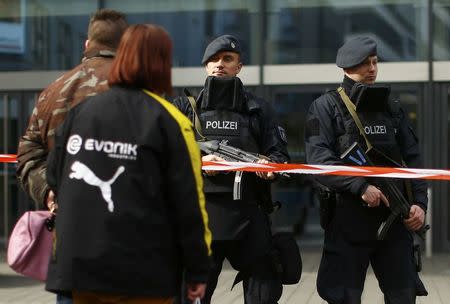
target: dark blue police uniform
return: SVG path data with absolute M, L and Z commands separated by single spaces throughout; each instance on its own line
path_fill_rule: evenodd
M 325 226 L 325 235 L 323 253 L 317 280 L 317 286 L 320 296 L 329 303 L 343 303 L 347 304 L 360 303 L 367 269 L 370 263 L 379 282 L 386 303 L 399 303 L 404 304 L 415 303 L 415 296 L 427 294 L 416 272 L 414 260 L 412 234 L 406 228 L 400 218 L 393 224 L 385 240 L 377 240 L 377 228 L 390 214 L 389 209 L 382 204 L 375 208 L 367 208 L 361 197 L 371 182 L 363 177 L 323 176 L 316 179 L 319 183 L 334 192 L 336 203 L 334 214 Z M 340 155 L 356 141 L 365 148 L 365 141 L 337 91 L 330 91 L 314 101 L 308 112 L 305 138 L 307 162 L 313 164 L 343 165 Z M 404 161 L 409 167 L 421 167 L 421 161 L 417 139 L 404 112 L 398 104 L 386 103 L 384 109 L 381 101 L 369 111 L 361 110 L 357 113 L 363 125 L 364 131 L 372 145 L 393 159 L 399 162 Z M 365 37 L 351 40 L 341 48 L 337 57 L 338 67 L 348 68 L 359 64 L 370 55 L 376 55 L 376 44 L 372 39 Z M 419 180 L 413 180 L 412 187 L 414 203 L 426 210 L 427 205 L 426 182 Z M 363 85 L 345 76 L 341 86 L 354 104 L 360 103 L 358 91 Z M 403 185 L 399 184 L 400 189 L 404 189 Z
M 207 291 L 202 303 L 209 303 L 217 283 L 224 259 L 227 258 L 232 266 L 240 272 L 238 276 L 243 282 L 245 303 L 260 303 L 274 304 L 281 297 L 282 287 L 281 279 L 275 269 L 270 255 L 272 247 L 270 221 L 260 202 L 270 200 L 270 182 L 260 179 L 253 173 L 243 173 L 243 191 L 241 200 L 233 200 L 233 185 L 234 173 L 220 173 L 214 176 L 204 176 L 204 186 L 209 222 L 213 237 L 212 247 L 214 263 L 207 286 Z M 268 157 L 274 162 L 282 163 L 289 161 L 284 133 L 276 121 L 273 108 L 268 103 L 245 90 L 239 78 L 222 79 L 211 76 L 207 78 L 204 88 L 196 99 L 196 112 L 200 121 L 202 135 L 209 139 L 227 139 L 229 144 L 246 151 L 259 153 Z M 231 51 L 240 53 L 238 40 L 229 35 L 225 35 L 216 39 L 206 48 L 202 63 L 206 63 L 209 58 L 220 51 Z M 173 103 L 194 122 L 194 112 L 187 98 L 183 96 L 175 99 Z M 233 93 L 231 98 L 215 98 L 222 92 L 228 92 L 226 86 L 231 84 Z

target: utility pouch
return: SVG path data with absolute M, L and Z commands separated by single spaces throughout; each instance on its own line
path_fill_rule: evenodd
M 297 243 L 295 239 L 291 233 L 281 232 L 273 235 L 272 238 L 272 243 L 273 249 L 271 254 L 273 263 L 274 269 L 280 276 L 283 285 L 297 284 L 300 280 L 302 272 L 302 260 L 299 248 Z
M 322 187 L 316 188 L 316 192 L 318 195 L 319 201 L 320 223 L 321 227 L 325 230 L 327 229 L 333 218 L 335 213 L 336 203 L 336 193 Z
M 416 268 L 416 272 L 421 272 L 422 268 L 422 262 L 421 253 L 421 249 L 420 244 L 414 244 L 413 249 L 414 260 Z

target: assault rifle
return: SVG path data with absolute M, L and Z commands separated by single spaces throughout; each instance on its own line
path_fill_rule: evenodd
M 374 180 L 374 184 L 379 187 L 388 200 L 391 213 L 385 222 L 382 223 L 379 228 L 377 234 L 377 238 L 381 240 L 385 239 L 387 232 L 398 216 L 399 216 L 403 219 L 408 219 L 411 205 L 406 199 L 403 194 L 393 182 L 381 177 L 376 177 Z M 361 147 L 355 141 L 340 157 L 347 163 L 351 165 L 366 166 L 373 166 L 372 162 Z M 420 238 L 425 239 L 425 232 L 429 229 L 429 225 L 424 225 L 421 229 L 415 232 Z M 388 159 L 388 157 L 375 149 L 372 149 L 371 152 L 376 153 L 376 157 L 380 157 L 393 162 L 393 160 Z
M 215 155 L 222 158 L 227 161 L 238 162 L 247 162 L 256 163 L 258 160 L 263 159 L 270 161 L 269 157 L 255 153 L 245 151 L 235 147 L 228 145 L 228 140 L 207 140 L 205 141 L 199 141 L 197 142 L 200 148 L 200 150 L 207 154 Z M 236 171 L 235 176 L 233 190 L 233 199 L 237 200 L 241 199 L 242 193 L 241 183 L 243 171 Z M 279 173 L 280 175 L 285 177 L 289 177 L 289 175 L 285 173 Z

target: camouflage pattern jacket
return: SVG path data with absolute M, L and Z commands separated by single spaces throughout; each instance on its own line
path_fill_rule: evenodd
M 79 65 L 56 80 L 40 94 L 30 118 L 29 124 L 25 133 L 20 139 L 17 153 L 18 165 L 16 174 L 20 185 L 36 203 L 45 205 L 46 195 L 49 189 L 46 180 L 47 154 L 54 146 L 54 139 L 55 129 L 63 122 L 68 111 L 87 97 L 95 95 L 108 89 L 107 79 L 112 61 L 115 53 L 110 50 L 91 49 L 85 52 L 84 57 Z

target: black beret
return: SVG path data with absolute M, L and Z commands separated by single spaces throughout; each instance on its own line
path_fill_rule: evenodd
M 222 35 L 213 40 L 211 43 L 209 43 L 205 50 L 202 61 L 202 64 L 206 64 L 211 57 L 217 53 L 223 51 L 229 51 L 234 52 L 240 55 L 241 53 L 240 43 L 239 43 L 238 39 L 231 35 Z
M 338 50 L 336 58 L 336 65 L 341 68 L 348 68 L 353 67 L 363 62 L 367 57 L 377 55 L 377 46 L 376 42 L 372 39 L 368 37 L 357 37 L 348 41 Z

